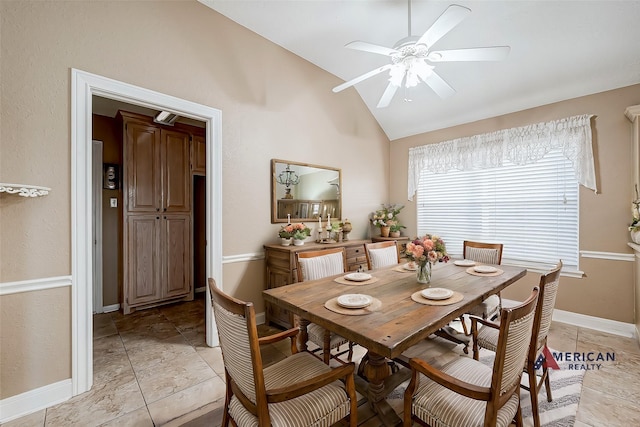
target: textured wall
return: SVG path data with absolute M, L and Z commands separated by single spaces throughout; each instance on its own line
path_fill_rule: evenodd
M 0 1 L 0 116 L 2 120 L 0 146 L 0 181 L 52 186 L 51 195 L 33 200 L 0 199 L 0 249 L 1 259 L 0 283 L 71 274 L 71 139 L 70 68 L 75 68 L 216 108 L 222 110 L 223 172 L 223 252 L 224 256 L 261 252 L 263 243 L 276 243 L 278 226 L 270 223 L 270 158 L 276 158 L 343 168 L 344 213 L 354 224 L 353 238 L 368 236 L 367 214 L 388 199 L 388 140 L 353 89 L 337 95 L 330 91 L 341 80 L 228 20 L 196 1 L 128 2 L 58 1 L 54 2 Z M 70 336 L 64 334 L 48 352 L 35 354 L 27 363 L 16 363 L 28 349 L 24 341 L 40 335 L 41 321 L 22 317 L 9 334 L 3 335 L 0 356 L 3 362 L 1 399 L 51 383 L 51 378 L 69 378 Z M 260 305 L 264 279 L 262 262 L 250 262 L 245 265 L 225 264 L 224 287 Z M 28 309 L 41 292 L 0 297 L 1 307 L 11 304 L 15 312 Z M 57 315 L 46 320 L 54 331 L 70 329 L 70 301 L 60 301 Z M 30 372 L 49 371 L 48 375 L 25 381 Z M 16 368 L 6 372 L 4 363 L 15 364 Z
M 630 221 L 630 205 L 632 198 L 632 187 L 631 124 L 624 114 L 626 107 L 640 103 L 640 84 L 628 87 L 564 101 L 498 117 L 406 138 L 392 142 L 391 151 L 391 170 L 400 172 L 391 174 L 392 199 L 407 204 L 403 214 L 406 224 L 416 224 L 416 203 L 407 201 L 407 178 L 406 169 L 409 148 L 416 146 L 535 123 L 544 122 L 581 114 L 594 114 L 593 139 L 598 194 L 580 186 L 579 249 L 586 251 L 608 252 L 629 254 L 633 251 L 626 245 L 630 238 L 626 227 Z M 584 258 L 580 257 L 580 269 L 586 273 L 583 279 L 562 278 L 556 308 L 582 314 L 630 323 L 634 322 L 633 262 Z M 527 278 L 508 288 L 503 294 L 505 298 L 523 300 L 538 281 L 539 275 L 529 274 Z M 416 234 L 415 225 L 407 229 L 407 234 Z

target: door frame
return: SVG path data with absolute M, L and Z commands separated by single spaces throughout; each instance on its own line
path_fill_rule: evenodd
M 207 276 L 215 279 L 218 287 L 222 287 L 222 153 L 221 110 L 72 68 L 71 73 L 71 249 L 72 277 L 71 294 L 72 394 L 76 396 L 91 389 L 93 378 L 93 320 L 92 259 L 93 253 L 92 228 L 92 99 L 94 95 L 158 110 L 170 111 L 184 117 L 206 122 L 206 195 L 207 199 L 206 214 L 206 234 L 207 238 L 206 259 Z M 206 337 L 208 346 L 218 346 L 217 331 L 211 308 L 209 291 L 207 287 L 206 308 Z
M 92 230 L 93 246 L 94 250 L 92 254 L 92 279 L 93 301 L 93 313 L 103 313 L 103 264 L 102 259 L 103 241 L 102 232 L 103 228 L 102 209 L 102 184 L 103 154 L 103 141 L 97 140 L 92 140 L 92 184 L 93 188 L 92 197 Z

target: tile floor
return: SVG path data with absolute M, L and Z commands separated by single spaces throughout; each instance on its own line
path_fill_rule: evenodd
M 219 349 L 207 347 L 205 343 L 204 310 L 204 294 L 199 294 L 195 301 L 136 312 L 127 316 L 117 313 L 94 315 L 94 384 L 91 390 L 68 401 L 2 425 L 3 427 L 80 426 L 180 426 L 195 427 L 220 424 L 224 394 L 223 365 Z M 636 340 L 554 322 L 549 339 L 549 346 L 560 351 L 597 352 L 615 352 L 616 360 L 605 364 L 601 369 L 586 372 L 575 426 L 623 426 L 640 425 L 640 349 Z M 429 350 L 425 357 L 442 360 L 442 353 L 451 349 L 453 344 L 435 339 L 427 341 Z M 366 427 L 380 427 L 380 420 L 370 414 L 366 404 L 359 407 L 359 425 Z M 284 356 L 287 349 L 285 345 L 264 348 L 265 363 L 270 363 Z

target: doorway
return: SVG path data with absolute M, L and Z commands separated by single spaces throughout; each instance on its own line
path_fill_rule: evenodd
M 218 286 L 222 286 L 222 209 L 221 112 L 216 109 L 72 68 L 71 73 L 72 91 L 71 95 L 72 121 L 71 137 L 72 169 L 71 189 L 72 211 L 72 385 L 74 396 L 89 390 L 92 386 L 93 368 L 93 348 L 92 339 L 93 319 L 92 260 L 94 249 L 92 235 L 92 142 L 92 96 L 98 96 L 148 108 L 169 111 L 182 116 L 206 122 L 206 163 L 208 172 L 206 178 L 206 216 L 205 223 L 207 243 L 206 250 L 206 275 L 215 279 Z M 207 295 L 206 304 L 207 345 L 218 346 L 215 322 L 211 313 L 210 300 Z

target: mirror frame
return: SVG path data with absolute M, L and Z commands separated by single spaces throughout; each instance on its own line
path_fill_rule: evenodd
M 287 219 L 278 218 L 277 212 L 278 204 L 278 200 L 276 194 L 276 186 L 278 185 L 276 181 L 276 164 L 278 163 L 320 169 L 338 172 L 339 190 L 339 194 L 337 198 L 339 215 L 335 216 L 335 220 L 341 220 L 342 214 L 342 174 L 341 169 L 331 167 L 285 160 L 279 159 L 271 159 L 271 173 L 272 177 L 271 182 L 271 223 L 287 223 Z M 318 217 L 309 216 L 305 218 L 291 218 L 292 222 L 294 221 L 302 222 L 317 221 Z

